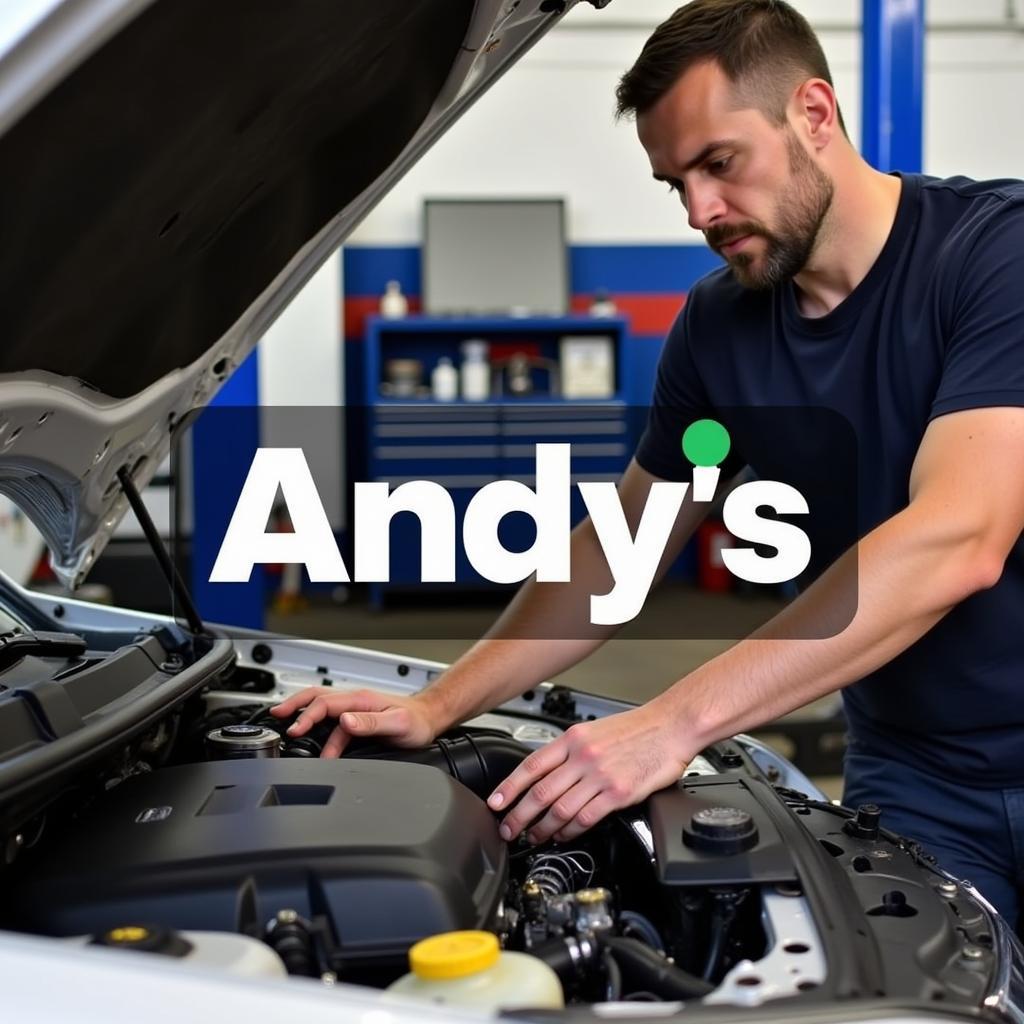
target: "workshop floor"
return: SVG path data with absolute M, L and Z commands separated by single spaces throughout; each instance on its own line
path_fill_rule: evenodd
M 724 622 L 735 638 L 746 635 L 781 609 L 781 602 L 772 598 L 703 593 L 687 585 L 668 583 L 649 597 L 642 618 L 642 638 L 630 638 L 628 628 L 580 664 L 553 680 L 596 694 L 637 702 L 651 698 L 685 674 L 729 647 L 736 640 L 650 639 L 654 637 L 722 635 Z M 390 600 L 383 611 L 373 611 L 358 599 L 341 604 L 325 601 L 288 614 L 268 613 L 266 628 L 272 632 L 336 641 L 449 663 L 456 659 L 491 625 L 502 609 L 500 602 L 478 595 L 460 603 Z M 825 717 L 835 706 L 834 700 L 826 699 L 794 712 L 794 717 Z M 841 795 L 841 779 L 821 776 L 815 780 L 831 798 Z M 784 736 L 760 734 L 785 754 L 793 754 Z M 453 637 L 455 621 L 462 637 Z

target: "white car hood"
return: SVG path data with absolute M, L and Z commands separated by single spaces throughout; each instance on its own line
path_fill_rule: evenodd
M 302 286 L 398 179 L 492 82 L 554 24 L 577 0 L 377 0 L 361 3 L 170 0 L 67 0 L 55 4 L 15 40 L 0 40 L 0 216 L 5 226 L 0 258 L 5 338 L 0 350 L 0 490 L 16 501 L 45 536 L 57 576 L 69 587 L 80 584 L 128 507 L 116 474 L 124 466 L 141 489 L 169 452 L 173 432 L 212 397 Z

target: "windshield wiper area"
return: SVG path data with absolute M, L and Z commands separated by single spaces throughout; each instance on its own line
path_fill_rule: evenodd
M 73 633 L 57 632 L 39 632 L 15 630 L 0 633 L 0 671 L 4 671 L 26 656 L 58 657 L 69 658 L 81 656 L 86 651 L 86 643 L 83 637 Z

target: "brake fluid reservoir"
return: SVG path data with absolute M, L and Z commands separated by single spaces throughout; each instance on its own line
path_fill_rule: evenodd
M 501 950 L 495 935 L 482 931 L 456 931 L 430 937 L 415 944 L 409 951 L 411 972 L 389 986 L 388 991 L 396 994 L 443 1004 L 460 1005 L 493 1011 L 527 1008 L 563 1008 L 564 1000 L 561 984 L 555 972 L 544 962 L 528 954 Z

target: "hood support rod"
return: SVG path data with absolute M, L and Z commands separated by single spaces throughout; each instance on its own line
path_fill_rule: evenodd
M 171 588 L 174 596 L 178 602 L 192 632 L 203 636 L 207 631 L 181 577 L 170 558 L 161 538 L 135 485 L 126 466 L 122 466 L 117 472 L 117 476 L 135 516 L 159 564 L 161 571 Z

